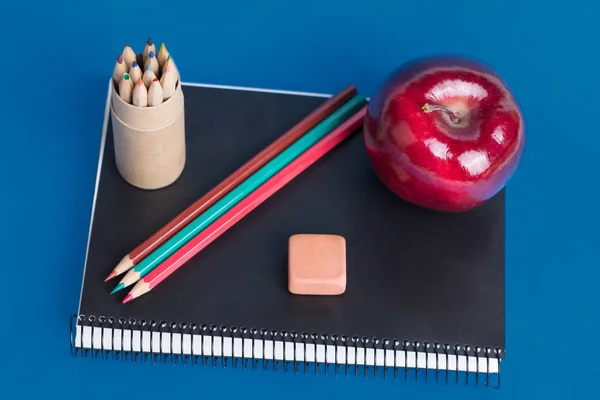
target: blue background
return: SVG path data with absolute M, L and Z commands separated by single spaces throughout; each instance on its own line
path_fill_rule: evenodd
M 600 371 L 600 320 L 599 316 L 598 205 L 600 126 L 598 111 L 600 6 L 591 1 L 451 0 L 397 1 L 258 1 L 185 2 L 148 0 L 132 2 L 1 2 L 0 13 L 2 68 L 0 133 L 4 150 L 0 162 L 2 181 L 2 310 L 0 391 L 9 398 L 57 393 L 64 398 L 103 398 L 120 389 L 132 398 L 222 396 L 299 399 L 346 395 L 403 398 L 590 398 Z M 116 55 L 127 41 L 140 50 L 147 36 L 166 43 L 186 81 L 334 93 L 351 82 L 367 97 L 396 66 L 414 57 L 440 53 L 458 53 L 485 60 L 505 78 L 523 108 L 527 124 L 527 143 L 522 163 L 509 185 L 507 214 L 506 329 L 507 360 L 503 363 L 502 389 L 498 391 L 467 387 L 272 373 L 204 369 L 71 359 L 68 347 L 68 316 L 77 309 L 107 85 Z

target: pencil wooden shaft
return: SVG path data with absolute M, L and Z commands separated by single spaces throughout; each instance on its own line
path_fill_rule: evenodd
M 176 87 L 176 80 L 174 76 L 174 72 L 169 69 L 171 68 L 166 68 L 160 80 L 161 85 L 163 89 L 163 101 L 165 101 L 171 97 L 175 93 Z
M 165 261 L 137 283 L 130 293 L 135 298 L 151 290 L 173 273 L 199 252 L 207 246 L 288 183 L 348 137 L 362 125 L 367 106 L 363 106 L 361 109 L 283 169 L 258 188 L 251 194 L 218 219 L 214 223 L 169 257 Z
M 142 72 L 138 65 L 137 65 L 134 67 L 130 68 L 129 73 L 131 79 L 134 83 L 135 85 L 138 81 L 138 80 L 142 78 Z
M 150 285 L 142 280 L 137 283 L 131 290 L 128 295 L 130 295 L 134 299 L 143 295 L 151 290 Z
M 132 64 L 136 59 L 136 55 L 132 48 L 127 44 L 124 48 L 122 53 L 124 60 L 129 68 Z
M 161 69 L 163 69 L 168 58 L 169 54 L 168 50 L 167 49 L 163 42 L 160 48 L 157 57 Z
M 152 58 L 149 57 L 146 61 L 144 65 L 144 69 L 146 69 L 149 64 L 154 74 L 158 77 L 160 74 L 160 68 L 157 60 L 156 57 L 152 57 Z
M 144 63 L 146 61 L 148 57 L 150 52 L 154 52 L 156 55 L 156 50 L 155 45 L 151 39 L 149 38 L 144 48 L 143 55 L 143 59 Z
M 140 273 L 132 269 L 133 270 L 129 270 L 121 280 L 119 283 L 124 285 L 122 286 L 127 287 L 139 281 L 141 277 Z
M 156 76 L 150 68 L 150 70 L 146 69 L 144 72 L 142 79 L 147 89 L 149 89 L 152 82 L 155 77 L 156 79 Z
M 123 76 L 123 74 L 127 72 L 127 65 L 124 60 L 122 56 L 119 56 L 118 60 L 115 63 L 115 65 L 113 69 L 113 81 L 118 85 L 120 82 Z
M 107 280 L 115 276 L 122 274 L 122 273 L 127 271 L 132 268 L 134 267 L 133 261 L 128 257 L 130 256 L 126 256 L 122 258 L 122 259 L 116 267 L 114 268 L 112 276 L 108 276 Z
M 128 74 L 126 73 L 125 73 L 119 84 L 119 94 L 122 99 L 128 103 L 132 104 L 132 94 L 134 86 Z
M 179 70 L 178 72 L 177 66 L 176 66 L 172 56 L 169 55 L 168 59 L 167 60 L 162 68 L 165 69 L 168 67 L 169 68 L 173 70 L 175 77 L 175 79 L 176 81 L 180 79 Z
M 148 104 L 148 95 L 147 90 L 140 77 L 133 91 L 132 97 L 132 101 L 134 105 L 142 107 L 146 107 Z
M 154 78 L 153 82 L 152 82 L 148 91 L 148 106 L 156 106 L 160 105 L 163 101 L 163 91 L 161 86 L 157 78 Z
M 320 122 L 355 95 L 357 91 L 354 86 L 350 85 L 338 94 L 330 99 L 322 105 L 259 153 L 206 194 L 191 205 L 153 235 L 129 253 L 129 258 L 136 264 L 153 251 L 191 221 L 204 212 L 217 201 L 253 174 L 283 150 Z

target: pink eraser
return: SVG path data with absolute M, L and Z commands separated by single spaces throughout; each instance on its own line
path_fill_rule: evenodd
M 288 288 L 291 293 L 302 295 L 338 295 L 344 293 L 346 286 L 346 245 L 344 237 L 336 235 L 316 234 L 297 234 L 290 237 L 288 243 Z

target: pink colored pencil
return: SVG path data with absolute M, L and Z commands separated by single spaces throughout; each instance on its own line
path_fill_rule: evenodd
M 367 107 L 366 105 L 352 116 L 276 174 L 221 217 L 165 260 L 136 284 L 124 299 L 122 303 L 126 303 L 150 291 L 231 227 L 314 163 L 343 141 L 361 126 Z

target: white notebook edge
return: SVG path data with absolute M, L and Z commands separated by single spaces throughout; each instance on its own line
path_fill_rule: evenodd
M 337 346 L 338 352 L 333 345 L 306 345 L 314 346 L 312 350 L 304 349 L 303 344 L 279 341 L 263 341 L 259 339 L 245 339 L 245 346 L 241 345 L 241 339 L 225 338 L 218 349 L 211 347 L 209 352 L 204 348 L 199 349 L 186 344 L 191 342 L 191 334 L 185 335 L 173 335 L 173 347 L 179 346 L 179 350 L 182 354 L 229 356 L 242 357 L 241 350 L 253 349 L 272 348 L 271 354 L 254 353 L 254 358 L 272 359 L 288 361 L 303 361 L 304 353 L 313 354 L 312 361 L 346 364 L 349 360 L 352 364 L 383 367 L 446 369 L 453 371 L 464 371 L 494 374 L 499 372 L 500 359 L 470 356 L 443 355 L 436 357 L 435 353 L 396 350 L 396 355 L 393 350 L 355 348 L 349 346 Z M 88 233 L 77 315 L 81 315 L 81 305 L 92 230 L 107 135 L 112 91 L 112 80 L 109 78 L 106 97 L 94 191 Z M 75 347 L 92 349 L 137 350 L 131 343 L 109 343 L 97 343 L 96 338 L 119 337 L 123 335 L 114 335 L 110 328 L 95 328 L 93 336 L 91 327 L 83 327 L 77 323 L 74 343 Z M 215 88 L 231 90 L 241 90 L 293 95 L 329 98 L 331 94 L 214 84 L 187 82 L 181 81 L 182 86 Z M 122 330 L 129 333 L 126 337 L 139 336 L 141 345 L 140 351 L 156 351 L 153 340 L 140 336 L 139 330 Z M 201 341 L 199 336 L 193 343 L 215 343 L 215 337 L 205 336 Z M 163 353 L 170 353 L 171 338 L 169 337 L 167 346 L 158 344 Z M 355 354 L 354 359 L 345 360 L 345 354 Z M 293 347 L 293 352 L 290 357 L 288 347 Z M 171 336 L 167 333 L 162 333 L 163 338 Z M 341 362 L 339 354 L 344 354 L 343 361 Z M 244 354 L 244 356 L 251 358 L 252 354 Z M 239 345 L 235 346 L 236 341 L 240 341 Z M 266 347 L 265 342 L 272 343 Z M 187 343 L 185 337 L 190 337 Z M 90 342 L 94 336 L 94 343 Z M 107 329 L 111 334 L 106 334 Z M 309 356 L 306 361 L 311 361 Z M 393 360 L 393 364 L 388 363 Z
M 246 338 L 180 333 L 142 331 L 138 329 L 125 329 L 102 327 L 93 327 L 76 325 L 74 348 L 89 349 L 93 351 L 128 352 L 182 356 L 234 357 L 263 360 L 274 360 L 292 362 L 312 362 L 343 365 L 353 365 L 371 367 L 404 368 L 414 368 L 444 371 L 495 374 L 499 373 L 499 359 L 493 358 L 437 353 L 426 353 L 421 351 L 366 348 L 349 345 L 317 344 L 253 338 Z

